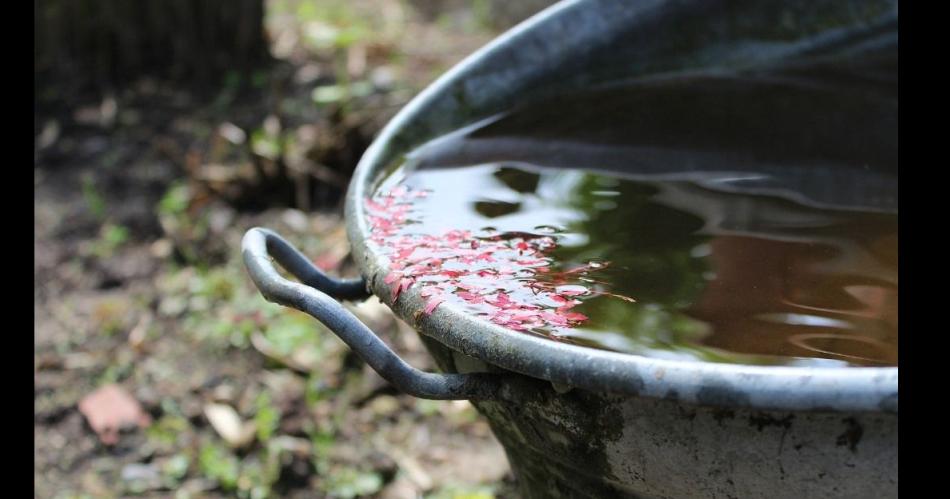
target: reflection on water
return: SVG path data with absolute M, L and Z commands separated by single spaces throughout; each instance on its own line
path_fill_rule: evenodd
M 505 263 L 478 260 L 478 273 L 505 278 L 487 282 L 461 282 L 465 310 L 511 328 L 577 344 L 656 357 L 744 363 L 800 365 L 897 365 L 897 86 L 860 78 L 843 81 L 832 72 L 820 71 L 739 74 L 682 74 L 621 83 L 519 105 L 504 113 L 421 145 L 382 183 L 376 195 L 399 184 L 431 193 L 413 200 L 410 223 L 396 232 L 410 236 L 390 258 L 399 261 L 418 240 L 439 250 L 444 233 L 452 233 L 454 245 L 490 243 L 511 258 Z M 500 285 L 505 286 L 503 315 L 471 306 Z M 517 263 L 519 250 L 532 253 L 533 268 L 496 268 Z M 402 274 L 390 277 L 411 286 L 428 284 Z M 896 75 L 887 59 L 877 75 Z M 445 300 L 458 301 L 459 293 L 450 285 Z M 387 216 L 376 222 L 391 233 Z M 567 285 L 579 287 L 565 294 L 557 290 Z M 386 255 L 387 238 L 376 237 Z M 542 320 L 528 316 L 535 305 Z
M 434 236 L 457 230 L 479 233 L 551 236 L 557 244 L 547 254 L 558 271 L 584 266 L 590 270 L 567 281 L 549 282 L 552 287 L 576 284 L 599 292 L 578 297 L 580 303 L 571 310 L 586 318 L 567 327 L 530 327 L 527 331 L 582 345 L 655 357 L 741 363 L 804 365 L 897 365 L 897 215 L 889 213 L 839 210 L 807 206 L 789 198 L 716 189 L 717 185 L 737 183 L 720 172 L 683 180 L 639 180 L 575 169 L 538 167 L 522 163 L 491 163 L 465 167 L 408 169 L 393 177 L 414 190 L 430 190 L 428 196 L 413 199 L 412 220 L 400 233 Z M 557 273 L 532 275 L 542 281 Z

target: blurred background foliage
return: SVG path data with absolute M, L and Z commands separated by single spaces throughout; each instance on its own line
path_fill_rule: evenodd
M 266 303 L 245 276 L 238 252 L 243 231 L 258 224 L 279 230 L 330 272 L 353 275 L 339 208 L 352 169 L 381 126 L 426 84 L 504 30 L 552 2 L 547 1 L 457 0 L 200 0 L 36 0 L 35 8 L 34 279 L 35 491 L 37 497 L 386 497 L 483 498 L 507 496 L 510 478 L 503 451 L 468 402 L 430 402 L 404 396 L 392 389 L 328 332 L 306 316 Z M 350 307 L 415 366 L 433 367 L 417 337 L 375 300 Z M 121 430 L 113 441 L 102 424 Z

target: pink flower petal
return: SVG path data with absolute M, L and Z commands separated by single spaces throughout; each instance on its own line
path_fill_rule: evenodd
M 367 221 L 371 227 L 370 241 L 379 245 L 390 260 L 390 272 L 383 281 L 390 286 L 393 302 L 413 285 L 421 286 L 420 295 L 427 300 L 423 310 L 428 314 L 447 298 L 456 298 L 464 302 L 470 312 L 486 317 L 494 323 L 516 330 L 539 328 L 568 328 L 588 319 L 585 315 L 568 311 L 579 303 L 573 296 L 597 295 L 588 287 L 596 281 L 585 276 L 604 267 L 607 263 L 593 262 L 565 271 L 553 271 L 550 265 L 553 259 L 545 253 L 558 245 L 554 237 L 522 233 L 494 234 L 488 239 L 473 237 L 471 231 L 454 229 L 440 234 L 422 234 L 405 231 L 416 208 L 414 203 L 427 195 L 428 191 L 414 189 L 403 183 L 366 201 Z M 599 292 L 630 301 L 627 297 Z
M 384 283 L 389 284 L 391 284 L 396 281 L 402 277 L 402 273 L 394 271 L 388 274 L 384 279 Z
M 444 298 L 437 296 L 432 296 L 427 302 L 424 311 L 425 314 L 429 315 L 433 312 L 436 307 L 444 301 Z
M 589 318 L 585 315 L 580 313 L 575 312 L 564 314 L 564 316 L 567 320 L 578 322 L 576 321 L 585 321 Z

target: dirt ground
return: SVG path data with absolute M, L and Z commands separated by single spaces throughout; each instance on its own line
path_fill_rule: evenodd
M 211 100 L 150 80 L 94 101 L 49 105 L 37 116 L 34 181 L 34 381 L 35 497 L 294 497 L 469 498 L 512 497 L 512 483 L 504 452 L 469 402 L 428 402 L 397 393 L 313 319 L 265 302 L 247 278 L 239 258 L 240 238 L 249 227 L 265 226 L 279 231 L 329 271 L 353 276 L 338 204 L 349 173 L 379 127 L 417 91 L 452 64 L 492 38 L 499 28 L 468 3 L 452 2 L 452 9 L 439 10 L 428 2 L 340 2 L 343 13 L 327 19 L 299 2 L 268 2 L 268 27 L 276 62 L 246 91 L 226 86 Z M 435 368 L 416 336 L 376 300 L 351 307 L 411 364 L 424 369 Z M 322 36 L 354 28 L 356 43 L 321 45 Z M 97 417 L 124 429 L 115 437 L 94 422 Z M 95 398 L 103 393 L 124 394 L 129 398 Z

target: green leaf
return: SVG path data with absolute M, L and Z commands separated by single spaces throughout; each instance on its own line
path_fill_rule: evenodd
M 97 189 L 91 176 L 84 176 L 82 179 L 82 195 L 90 212 L 98 219 L 103 219 L 106 211 L 106 204 L 104 199 Z
M 175 182 L 165 193 L 159 203 L 158 210 L 160 214 L 175 216 L 184 213 L 188 206 L 190 199 L 190 193 L 187 184 L 183 182 Z
M 240 476 L 240 464 L 236 457 L 222 447 L 213 443 L 209 443 L 202 446 L 199 455 L 199 466 L 203 474 L 207 477 L 216 481 L 226 490 L 232 490 L 236 488 L 238 480 Z
M 261 392 L 256 399 L 257 412 L 255 416 L 255 421 L 257 428 L 257 436 L 259 441 L 266 442 L 270 439 L 279 427 L 281 414 L 273 405 L 268 392 Z
M 327 85 L 314 88 L 312 95 L 312 99 L 315 103 L 322 104 L 329 104 L 338 102 L 348 97 L 348 92 L 345 86 L 339 85 Z
M 252 133 L 251 140 L 251 147 L 253 152 L 258 155 L 268 159 L 275 160 L 279 158 L 282 151 L 282 147 L 279 138 L 268 134 L 262 129 L 258 129 Z
M 363 471 L 351 468 L 344 468 L 337 471 L 329 476 L 326 485 L 326 492 L 332 497 L 337 497 L 346 499 L 373 494 L 379 491 L 383 485 L 383 479 L 378 473 L 367 471 Z
M 187 474 L 190 463 L 190 459 L 188 455 L 184 454 L 176 454 L 167 460 L 162 467 L 162 474 L 176 483 L 183 478 Z

